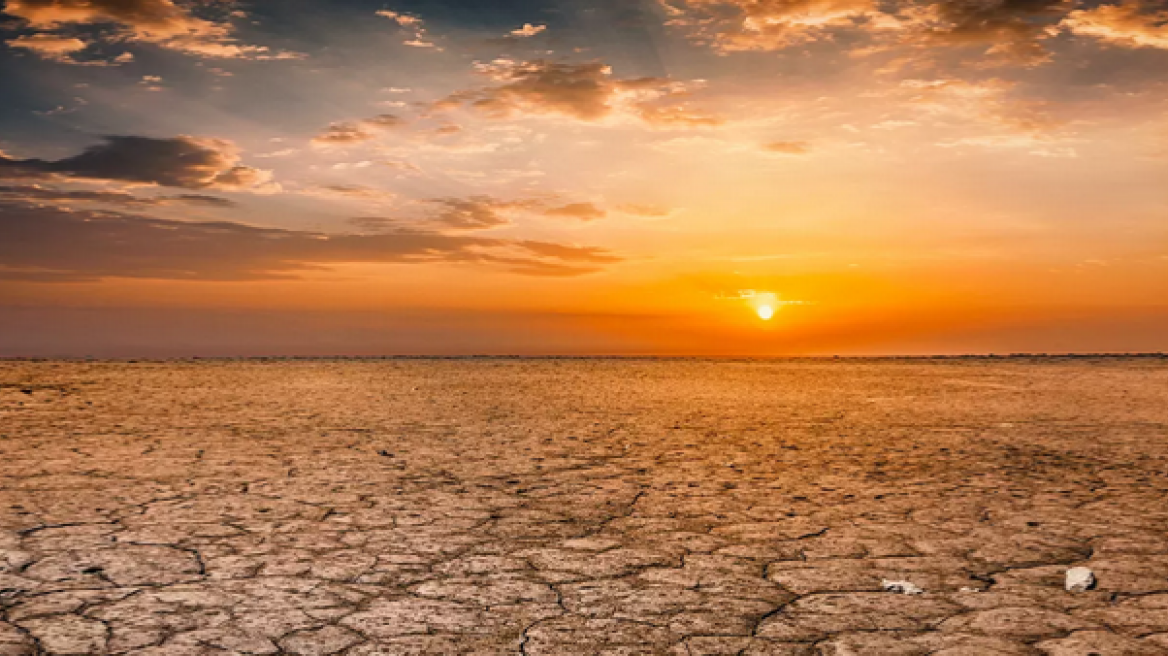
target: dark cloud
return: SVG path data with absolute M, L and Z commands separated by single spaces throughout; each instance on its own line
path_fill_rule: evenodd
M 620 259 L 600 249 L 542 242 L 495 239 L 420 230 L 400 229 L 373 235 L 336 234 L 257 227 L 231 222 L 191 222 L 163 219 L 130 213 L 67 209 L 57 206 L 0 200 L 0 278 L 45 281 L 89 281 L 115 277 L 191 280 L 244 280 L 288 278 L 303 272 L 343 263 L 460 263 L 489 265 L 525 275 L 563 276 L 587 274 Z
M 12 159 L 0 154 L 0 178 L 37 178 L 52 177 L 92 179 L 196 189 L 244 189 L 257 187 L 269 181 L 269 172 L 238 164 L 239 158 L 233 143 L 224 140 L 184 136 L 160 139 L 137 136 L 109 136 L 102 143 L 91 147 L 76 156 L 54 161 L 35 159 Z
M 622 112 L 651 124 L 670 127 L 694 127 L 720 124 L 717 118 L 693 113 L 681 106 L 660 104 L 685 96 L 691 89 L 691 85 L 659 77 L 615 78 L 610 67 L 599 61 L 580 64 L 554 62 L 545 60 L 525 61 L 500 59 L 488 64 L 477 64 L 477 71 L 498 84 L 493 86 L 457 92 L 434 104 L 434 109 L 449 109 L 463 106 L 492 118 L 502 119 L 525 114 L 561 115 L 589 122 L 599 121 L 613 114 Z
M 223 198 L 198 194 L 185 194 L 149 197 L 136 196 L 125 191 L 93 190 L 61 190 L 35 185 L 0 185 L 0 199 L 11 201 L 55 203 L 67 203 L 71 202 L 108 204 L 126 207 L 137 207 L 179 204 L 199 205 L 213 207 L 233 207 L 236 203 Z
M 232 207 L 237 204 L 230 200 L 214 196 L 198 194 L 179 194 L 167 196 L 157 197 L 152 200 L 160 200 L 166 202 L 174 202 L 213 207 Z
M 946 0 L 928 5 L 934 14 L 924 34 L 926 44 L 936 44 L 960 46 L 969 45 L 988 46 L 987 53 L 1018 63 L 1033 64 L 1046 61 L 1049 56 L 1041 42 L 1050 35 L 1049 28 L 1057 24 L 1071 6 L 1066 0 Z

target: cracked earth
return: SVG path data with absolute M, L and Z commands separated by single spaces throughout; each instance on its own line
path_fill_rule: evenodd
M 1117 655 L 1168 654 L 1168 360 L 1132 359 L 797 361 L 773 362 L 546 360 L 216 361 L 118 363 L 0 362 L 0 654 L 376 654 Z M 1092 568 L 1099 584 L 1088 592 L 1067 593 L 1062 578 L 1072 565 Z M 908 580 L 924 590 L 919 596 L 884 592 L 882 580 Z

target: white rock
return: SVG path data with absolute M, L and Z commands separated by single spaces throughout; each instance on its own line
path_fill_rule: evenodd
M 908 581 L 899 581 L 883 580 L 882 585 L 884 590 L 890 592 L 909 595 L 916 595 L 921 594 L 925 591 Z
M 1072 592 L 1083 592 L 1094 588 L 1096 581 L 1094 574 L 1089 568 L 1083 567 L 1075 567 L 1067 570 L 1065 586 L 1066 590 Z

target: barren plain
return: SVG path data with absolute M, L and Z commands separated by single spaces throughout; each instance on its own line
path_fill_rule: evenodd
M 690 360 L 380 360 L 95 362 L 0 362 L 0 654 L 626 654 L 1121 655 L 1168 654 L 1168 359 L 1035 359 L 710 361 Z M 1076 594 L 1063 589 L 1065 571 L 1086 565 L 1098 579 L 1094 589 Z M 912 596 L 883 590 L 884 580 L 907 580 L 924 591 Z

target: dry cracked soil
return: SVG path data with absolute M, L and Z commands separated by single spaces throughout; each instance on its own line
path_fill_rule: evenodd
M 0 654 L 382 654 L 1111 655 L 1168 655 L 1168 361 L 1158 358 L 715 361 L 681 360 L 368 360 L 105 362 L 0 361 Z M 1071 566 L 1089 566 L 1099 581 L 1090 592 L 1068 593 L 1063 574 Z M 917 596 L 885 592 L 883 580 L 908 580 L 925 591 Z

